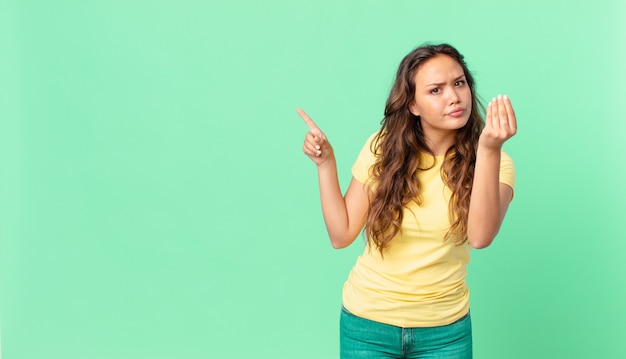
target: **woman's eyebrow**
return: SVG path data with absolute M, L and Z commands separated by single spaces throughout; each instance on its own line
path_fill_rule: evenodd
M 445 82 L 439 82 L 435 83 L 432 83 L 425 86 L 425 87 L 434 86 L 440 86 L 445 84 Z M 452 81 L 455 82 L 465 77 L 465 74 L 461 74 L 461 75 L 457 77 Z

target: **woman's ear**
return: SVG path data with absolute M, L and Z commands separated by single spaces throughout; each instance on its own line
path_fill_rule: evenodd
M 415 116 L 420 116 L 419 114 L 419 110 L 418 112 L 417 107 L 414 101 L 411 101 L 408 107 L 410 112 Z

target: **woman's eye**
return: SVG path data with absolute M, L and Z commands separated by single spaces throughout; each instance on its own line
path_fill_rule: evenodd
M 439 92 L 439 88 L 433 88 L 435 89 L 431 89 L 430 93 L 437 93 Z
M 465 85 L 466 81 L 462 80 L 458 80 L 460 81 L 455 82 L 455 86 L 460 86 Z

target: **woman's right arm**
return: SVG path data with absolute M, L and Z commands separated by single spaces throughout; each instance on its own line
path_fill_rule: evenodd
M 304 111 L 298 109 L 299 114 L 311 130 L 306 134 L 303 146 L 304 153 L 317 165 L 322 210 L 324 219 L 332 246 L 337 249 L 346 247 L 354 241 L 364 226 L 369 202 L 369 188 L 353 178 L 350 184 L 345 196 L 342 195 L 339 184 L 335 157 L 332 147 L 324 134 Z

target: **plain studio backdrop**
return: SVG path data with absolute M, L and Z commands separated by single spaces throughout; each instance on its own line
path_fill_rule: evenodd
M 519 132 L 504 148 L 515 160 L 518 176 L 515 198 L 500 233 L 491 247 L 473 252 L 469 272 L 476 358 L 626 358 L 625 218 L 624 85 L 624 1 L 341 1 L 59 0 L 0 0 L 0 258 L 2 351 L 5 359 L 204 358 L 337 358 L 341 287 L 364 244 L 359 238 L 348 250 L 331 249 L 321 215 L 315 167 L 300 151 L 307 128 L 294 110 L 302 106 L 326 133 L 335 148 L 342 187 L 349 183 L 352 164 L 365 139 L 379 127 L 386 99 L 401 57 L 423 42 L 450 42 L 465 55 L 482 99 L 508 93 L 518 114 Z

